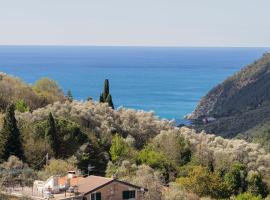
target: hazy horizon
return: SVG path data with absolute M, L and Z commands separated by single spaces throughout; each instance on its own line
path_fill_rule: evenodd
M 260 2 L 239 0 L 232 0 L 222 1 L 208 0 L 202 1 L 192 0 L 188 1 L 182 0 L 172 0 L 168 1 L 156 0 L 139 0 L 135 1 L 117 0 L 112 1 L 98 0 L 83 0 L 79 1 L 67 0 L 49 0 L 45 1 L 27 0 L 22 1 L 18 0 L 12 0 L 8 1 L 0 0 L 1 4 L 0 13 L 0 45 L 19 45 L 80 46 L 128 46 L 173 47 L 270 47 L 270 25 L 266 22 L 270 15 L 268 9 L 270 6 L 270 2 L 266 0 L 261 0 Z

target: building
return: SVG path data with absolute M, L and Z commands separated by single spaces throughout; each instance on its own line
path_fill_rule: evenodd
M 46 180 L 47 181 L 42 181 L 38 180 L 34 181 L 33 187 L 33 191 L 39 193 L 41 192 L 42 193 L 45 191 L 49 191 L 53 193 L 58 193 L 60 188 L 59 189 L 59 184 L 58 179 L 59 181 L 59 176 L 51 176 L 51 177 Z
M 83 197 L 83 200 L 143 200 L 143 197 L 147 189 L 138 186 L 112 178 L 108 178 L 97 176 L 89 176 L 87 177 L 79 180 L 77 187 L 78 189 L 78 194 Z
M 69 199 L 74 198 L 80 200 L 143 200 L 144 195 L 148 190 L 144 188 L 125 182 L 116 179 L 97 176 L 80 177 L 75 175 L 75 172 L 71 171 L 65 176 L 61 177 L 56 175 L 51 177 L 46 181 L 35 181 L 33 188 L 33 195 L 36 196 L 44 197 L 44 194 L 49 192 L 53 194 L 61 199 Z

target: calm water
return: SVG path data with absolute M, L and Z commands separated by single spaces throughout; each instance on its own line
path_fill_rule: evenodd
M 105 78 L 109 78 L 111 87 L 111 92 L 116 107 L 123 106 L 136 109 L 142 109 L 147 111 L 152 110 L 162 118 L 175 119 L 179 121 L 187 114 L 193 110 L 200 99 L 207 91 L 230 75 L 237 71 L 245 65 L 251 63 L 254 59 L 258 58 L 269 49 L 263 48 L 175 48 L 141 47 L 85 47 L 33 46 L 0 46 L 0 71 L 15 75 L 20 77 L 29 83 L 33 83 L 38 79 L 42 77 L 49 77 L 56 80 L 62 87 L 63 91 L 71 90 L 75 99 L 85 99 L 90 96 L 97 100 L 102 89 L 103 82 Z

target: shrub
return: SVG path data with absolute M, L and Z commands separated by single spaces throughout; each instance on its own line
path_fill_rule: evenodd
M 247 188 L 247 171 L 245 166 L 241 164 L 237 163 L 235 164 L 234 164 L 227 174 L 225 176 L 225 181 L 228 185 L 233 194 L 239 194 L 245 192 Z
M 130 151 L 131 149 L 126 142 L 120 135 L 116 134 L 113 138 L 112 143 L 110 150 L 110 155 L 113 162 L 119 162 L 123 160 L 124 159 L 128 158 L 128 155 L 130 155 Z
M 253 194 L 246 192 L 247 193 L 238 194 L 240 195 L 236 196 L 236 200 L 264 200 L 260 197 L 262 196 L 254 196 Z
M 25 112 L 29 111 L 30 110 L 26 103 L 23 99 L 21 99 L 17 101 L 15 105 L 16 109 L 17 110 L 22 113 Z
M 266 183 L 263 182 L 262 177 L 258 172 L 250 172 L 248 175 L 247 179 L 248 183 L 248 192 L 254 195 L 262 195 L 260 196 L 264 198 L 268 195 L 269 191 L 268 187 L 267 187 Z

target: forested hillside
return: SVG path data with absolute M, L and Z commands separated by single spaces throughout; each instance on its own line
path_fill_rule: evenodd
M 251 64 L 245 67 L 240 71 L 234 75 L 228 78 L 222 83 L 213 88 L 200 102 L 194 112 L 189 117 L 194 123 L 194 128 L 199 131 L 204 130 L 210 133 L 214 133 L 221 136 L 230 138 L 244 134 L 247 139 L 251 140 L 246 133 L 252 132 L 248 130 L 258 130 L 259 127 L 267 127 L 263 124 L 269 124 L 270 118 L 270 53 L 265 53 L 262 57 Z
M 84 175 L 88 173 L 87 168 L 89 164 L 95 167 L 91 173 L 96 175 L 113 176 L 121 180 L 127 180 L 132 183 L 140 185 L 149 189 L 145 197 L 146 200 L 199 199 L 205 197 L 213 199 L 226 199 L 230 197 L 240 199 L 244 196 L 259 199 L 265 198 L 269 192 L 270 155 L 262 148 L 256 144 L 249 143 L 243 140 L 231 140 L 204 133 L 195 133 L 195 130 L 186 127 L 178 128 L 170 121 L 160 119 L 151 112 L 137 111 L 130 109 L 121 108 L 117 110 L 113 109 L 112 98 L 108 98 L 110 103 L 96 102 L 90 99 L 86 101 L 74 101 L 70 91 L 66 98 L 60 91 L 60 101 L 51 98 L 52 102 L 38 108 L 30 107 L 28 97 L 20 96 L 19 100 L 24 102 L 22 107 L 27 109 L 15 106 L 17 97 L 11 95 L 13 100 L 8 103 L 1 115 L 2 127 L 0 131 L 1 142 L 0 155 L 1 162 L 0 166 L 1 170 L 0 179 L 1 186 L 5 187 L 7 178 L 12 183 L 19 180 L 23 185 L 31 185 L 34 179 L 45 179 L 52 175 L 59 174 L 64 174 L 69 170 L 76 170 L 79 174 Z M 46 87 L 42 83 L 38 90 L 33 86 L 24 85 L 36 95 L 45 94 Z M 10 177 L 10 170 L 17 172 Z M 50 157 L 46 163 L 46 157 Z

